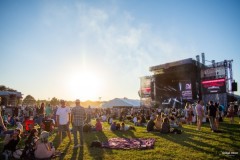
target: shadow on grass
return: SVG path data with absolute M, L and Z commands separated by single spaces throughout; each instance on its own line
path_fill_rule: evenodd
M 85 148 L 81 147 L 79 153 L 79 155 L 78 160 L 83 160 L 83 157 L 84 149 Z
M 56 134 L 52 142 L 53 142 L 53 144 L 57 150 L 58 146 L 59 148 L 60 143 L 59 142 L 59 138 L 58 134 Z
M 229 133 L 232 134 L 236 134 L 240 135 L 240 131 L 239 124 L 234 124 L 220 123 L 220 129 L 224 130 L 224 131 Z
M 237 149 L 240 148 L 240 146 L 236 144 L 236 142 L 240 142 L 239 140 L 234 141 L 235 139 L 235 137 L 234 136 L 230 137 L 232 136 L 228 133 L 224 131 L 223 132 L 221 128 L 221 132 L 219 133 L 204 132 L 203 134 L 198 134 L 202 132 L 191 130 L 193 129 L 185 128 L 184 127 L 184 131 L 188 132 L 187 134 L 191 135 L 192 136 L 196 136 L 200 138 L 212 141 L 216 141 L 223 144 L 223 143 L 234 147 Z M 205 136 L 203 135 L 208 135 L 210 134 L 214 134 L 220 137 L 217 139 L 214 137 L 209 136 Z M 227 142 L 222 139 L 223 137 L 226 138 L 227 138 L 233 143 Z M 229 137 L 225 136 L 224 135 L 224 134 L 228 134 L 230 135 Z
M 70 144 L 69 142 L 66 147 L 65 145 L 65 149 L 61 152 L 65 153 L 59 158 L 62 160 L 64 160 L 64 158 L 68 152 L 68 151 Z
M 74 149 L 73 150 L 73 154 L 72 152 L 71 160 L 76 160 L 77 158 L 77 153 L 78 151 L 77 150 L 78 148 Z
M 66 155 L 67 155 L 69 148 L 71 144 L 72 143 L 66 143 L 65 147 L 64 145 L 64 150 L 59 150 L 59 146 L 61 145 L 59 141 L 60 141 L 58 133 L 54 134 L 54 139 L 52 140 L 53 144 L 53 146 L 57 149 L 55 150 L 60 151 L 64 153 L 57 159 L 64 160 Z M 68 137 L 66 133 L 64 131 L 62 134 L 62 144 L 65 138 L 69 139 L 68 138 Z
M 210 155 L 212 155 L 212 157 L 219 157 L 219 159 L 235 159 L 237 155 L 234 157 L 232 157 L 222 154 L 222 148 L 221 148 L 214 144 L 215 139 L 214 139 L 207 137 L 210 134 L 217 134 L 215 133 L 208 132 L 210 133 L 208 134 L 203 134 L 207 136 L 199 136 L 199 131 L 194 130 L 192 129 L 184 128 L 183 130 L 187 132 L 183 132 L 181 135 L 177 134 L 177 135 L 169 133 L 170 134 L 162 134 L 154 132 L 151 134 L 154 134 L 160 136 L 165 139 L 174 143 L 176 143 L 182 146 L 190 148 L 198 152 L 206 153 Z M 194 137 L 200 137 L 203 139 L 210 139 L 214 142 L 212 144 L 210 143 L 205 143 L 195 139 Z M 220 143 L 224 143 L 226 142 L 222 142 Z M 233 147 L 238 147 L 236 146 L 235 146 Z M 231 143 L 230 145 L 232 145 Z
M 84 141 L 90 154 L 90 156 L 94 159 L 98 159 L 96 160 L 100 159 L 98 160 L 104 159 L 103 154 L 104 156 L 104 152 L 107 152 L 107 154 L 112 154 L 112 150 L 106 150 L 102 148 L 98 148 L 92 147 L 91 146 L 92 141 L 96 140 L 102 142 L 107 141 L 108 139 L 104 132 L 98 132 L 94 131 L 89 133 L 84 133 Z
M 71 157 L 71 160 L 83 160 L 84 159 L 83 155 L 84 151 L 84 147 L 80 147 L 79 153 L 77 158 L 78 148 L 74 149 Z
M 135 134 L 133 133 L 136 131 L 132 130 L 128 130 L 130 131 L 115 131 L 111 132 L 114 133 L 117 137 L 124 138 L 137 138 Z
M 52 139 L 53 144 L 57 150 L 60 145 L 60 139 L 57 131 L 56 133 L 54 133 L 55 136 L 53 140 Z M 66 132 L 62 132 L 62 142 L 65 138 L 69 138 L 68 137 Z

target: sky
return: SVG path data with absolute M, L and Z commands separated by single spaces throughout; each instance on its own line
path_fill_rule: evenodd
M 139 99 L 138 92 L 140 85 L 140 77 L 153 74 L 149 71 L 149 67 L 183 59 L 191 58 L 196 59 L 196 55 L 204 53 L 207 61 L 215 60 L 217 62 L 225 60 L 233 60 L 233 78 L 240 86 L 240 8 L 240 0 L 150 0 L 93 0 L 89 1 L 73 0 L 38 0 L 34 1 L 30 0 L 0 0 L 0 84 L 17 90 L 23 93 L 23 97 L 31 95 L 36 99 L 50 99 L 54 97 L 61 99 L 73 100 L 77 98 L 84 100 L 109 100 L 117 97 L 121 98 L 125 97 L 135 99 Z M 239 88 L 237 94 L 240 94 Z

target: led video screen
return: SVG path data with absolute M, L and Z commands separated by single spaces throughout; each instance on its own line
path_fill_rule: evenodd
M 151 77 L 142 77 L 141 79 L 140 86 L 141 84 L 140 89 L 140 97 L 142 98 L 146 98 L 151 96 Z
M 203 94 L 210 94 L 225 93 L 226 91 L 226 84 L 225 79 L 213 79 L 215 80 L 210 80 L 202 81 L 202 90 Z

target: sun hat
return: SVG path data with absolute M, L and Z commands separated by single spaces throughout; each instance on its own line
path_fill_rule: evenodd
M 47 139 L 49 136 L 49 132 L 45 131 L 42 131 L 40 135 L 40 139 Z

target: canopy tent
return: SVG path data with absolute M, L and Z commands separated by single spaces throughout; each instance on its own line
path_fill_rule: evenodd
M 9 106 L 15 106 L 19 103 L 21 98 L 22 98 L 22 94 L 21 92 L 13 91 L 0 91 L 1 102 L 0 105 Z
M 120 107 L 118 108 L 123 107 L 140 107 L 140 100 L 136 100 L 124 98 L 116 98 L 114 99 L 109 101 L 103 104 L 102 103 L 102 108 L 111 108 Z
M 22 98 L 22 96 L 21 92 L 7 91 L 0 91 L 0 96 L 16 96 L 18 98 Z

